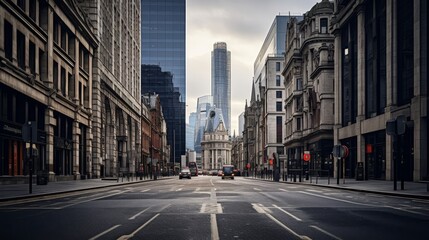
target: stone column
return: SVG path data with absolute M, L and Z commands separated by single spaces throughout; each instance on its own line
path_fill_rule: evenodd
M 362 134 L 362 123 L 365 119 L 365 103 L 366 99 L 365 94 L 365 90 L 366 86 L 365 81 L 365 13 L 364 9 L 362 5 L 360 5 L 358 10 L 357 21 L 357 55 L 358 53 L 357 60 L 357 101 L 358 103 L 356 124 L 358 128 L 356 133 L 357 143 L 357 162 L 362 162 L 365 170 L 365 140 Z
M 72 148 L 73 154 L 73 172 L 76 180 L 80 179 L 80 175 L 81 173 L 79 171 L 80 164 L 79 163 L 80 157 L 79 146 L 80 142 L 79 139 L 82 133 L 81 134 L 81 130 L 79 127 L 79 122 L 76 120 L 74 120 L 72 126 L 72 144 L 73 150 Z
M 0 36 L 5 36 L 4 29 L 4 21 L 5 23 L 3 16 L 0 16 L 0 26 L 3 26 L 1 27 L 0 28 Z M 2 41 L 0 41 L 0 57 L 5 57 L 4 44 L 4 40 Z
M 53 87 L 53 57 L 54 35 L 53 37 L 54 30 L 53 32 L 54 26 L 54 15 L 53 6 L 51 6 L 51 1 L 49 1 L 48 4 L 48 11 L 47 9 L 48 17 L 48 32 L 47 47 L 46 51 L 47 59 L 47 78 L 43 80 L 46 86 L 47 86 L 52 89 Z
M 54 117 L 54 111 L 52 107 L 48 106 L 48 107 L 45 112 L 45 121 L 46 143 L 46 163 L 48 164 L 49 174 L 49 181 L 55 181 L 54 162 L 54 148 L 55 150 L 54 143 L 54 127 L 55 127 L 57 123 L 55 118 Z

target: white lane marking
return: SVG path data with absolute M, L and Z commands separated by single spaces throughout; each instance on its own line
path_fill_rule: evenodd
M 331 233 L 329 233 L 329 232 L 318 227 L 313 225 L 311 225 L 309 226 L 331 237 L 338 240 L 342 240 L 343 239 Z
M 183 190 L 181 189 L 183 188 L 180 188 L 176 190 L 176 192 L 179 191 Z
M 149 208 L 147 208 L 143 210 L 133 216 L 129 218 L 129 220 L 133 220 L 140 215 L 147 211 Z
M 219 213 L 223 213 L 223 211 L 222 207 L 220 203 L 217 203 L 217 212 Z
M 285 189 L 280 188 L 278 189 L 285 192 L 289 192 L 289 190 L 285 190 Z
M 93 237 L 88 240 L 94 240 L 113 230 L 122 225 L 116 225 L 108 229 Z
M 302 221 L 301 219 L 288 212 L 280 207 L 276 206 L 278 205 L 273 204 L 273 206 L 286 214 L 298 221 Z
M 308 191 L 313 192 L 322 193 L 324 192 L 320 190 L 310 189 L 305 189 Z
M 219 235 L 217 223 L 216 216 L 216 214 L 211 214 L 211 218 L 210 222 L 211 226 L 211 240 L 219 240 Z
M 310 240 L 312 239 L 307 236 L 301 235 L 300 235 L 285 225 L 270 214 L 266 213 L 266 217 L 267 216 L 272 220 L 278 224 L 280 226 L 284 228 L 288 231 L 293 235 L 300 239 L 305 240 Z
M 81 201 L 77 202 L 62 206 L 61 209 L 62 209 L 72 206 L 79 204 L 88 202 L 100 199 L 109 197 L 117 195 L 131 191 L 129 190 L 125 190 L 127 191 L 123 191 L 115 193 L 108 195 L 101 196 L 96 198 L 92 198 L 84 201 Z
M 332 197 L 330 197 L 322 195 L 315 194 L 307 192 L 302 191 L 298 191 L 298 192 L 309 195 L 332 200 L 343 202 L 352 204 L 366 206 L 375 207 L 374 205 L 370 204 L 361 203 L 345 200 Z
M 262 204 L 257 204 L 267 213 L 272 213 L 272 211 L 267 207 L 266 207 Z
M 213 187 L 214 185 L 214 184 L 212 180 L 213 180 L 211 177 L 210 182 Z
M 200 213 L 205 213 L 206 205 L 206 203 L 203 203 L 200 210 Z
M 194 193 L 198 192 L 200 189 L 200 187 L 199 187 L 195 189 Z
M 255 203 L 252 203 L 252 207 L 259 213 L 266 214 L 268 214 L 264 208 Z
M 150 189 L 146 189 L 141 191 L 142 193 L 145 192 L 152 190 Z
M 377 206 L 377 205 L 361 203 L 351 201 L 340 199 L 335 198 L 322 195 L 314 194 L 302 191 L 297 191 L 304 194 L 305 194 L 323 198 L 329 199 L 342 202 L 358 205 L 373 207 L 380 207 L 379 205 Z M 393 209 L 410 213 L 418 215 L 428 216 L 426 214 L 409 210 L 397 207 L 386 205 L 385 205 L 381 207 L 383 207 L 389 208 Z
M 261 189 L 257 188 L 252 188 L 256 191 L 261 191 Z
M 126 240 L 131 238 L 135 236 L 134 235 L 145 227 L 156 218 L 161 214 L 159 213 L 158 213 L 141 226 L 135 230 L 135 231 L 128 235 L 124 235 L 118 238 L 118 240 Z

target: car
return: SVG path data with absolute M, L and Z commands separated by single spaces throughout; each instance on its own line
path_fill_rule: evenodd
M 182 169 L 180 173 L 179 174 L 179 179 L 186 178 L 191 179 L 191 173 L 189 169 Z
M 222 176 L 223 175 L 223 171 L 221 170 L 220 169 L 217 173 L 217 176 Z
M 230 179 L 234 180 L 234 166 L 232 165 L 223 165 L 222 172 L 222 179 L 230 178 Z

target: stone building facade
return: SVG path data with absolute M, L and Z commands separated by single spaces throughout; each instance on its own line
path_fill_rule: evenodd
M 334 99 L 334 36 L 329 33 L 329 26 L 333 13 L 333 3 L 325 0 L 314 5 L 312 9 L 305 14 L 302 22 L 293 17 L 289 22 L 288 27 L 285 61 L 285 67 L 283 71 L 285 92 L 285 137 L 284 142 L 288 162 L 286 167 L 290 172 L 298 169 L 323 171 L 318 173 L 327 175 L 331 169 L 330 155 L 333 147 L 333 135 L 334 113 L 333 109 Z M 311 162 L 304 162 L 302 158 L 304 151 L 310 151 L 311 157 Z
M 91 1 L 76 1 L 89 17 L 91 23 L 94 28 L 94 34 L 99 41 L 99 47 L 94 51 L 92 97 L 93 117 L 92 133 L 93 131 L 92 158 L 93 167 L 92 172 L 94 177 L 106 176 L 113 177 L 123 174 L 134 174 L 138 167 L 136 162 L 141 160 L 141 126 L 140 122 L 141 110 L 141 81 L 140 77 L 141 71 L 140 46 L 141 42 L 140 27 L 141 12 L 139 0 L 122 1 L 110 1 L 95 0 Z
M 233 136 L 232 140 L 231 155 L 231 164 L 235 166 L 235 168 L 239 170 L 241 174 L 246 166 L 245 160 L 244 156 L 245 157 L 243 137 L 241 136 Z
M 227 164 L 231 164 L 231 142 L 229 138 L 229 134 L 224 124 L 221 110 L 219 109 L 213 108 L 209 110 L 208 117 L 202 141 L 201 142 L 202 150 L 202 154 L 203 170 L 217 170 L 222 169 L 222 165 Z
M 346 159 L 346 177 L 355 177 L 356 164 L 363 163 L 365 179 L 378 179 L 389 180 L 393 179 L 395 166 L 394 137 L 386 133 L 386 122 L 402 115 L 406 120 L 406 133 L 398 137 L 396 150 L 404 156 L 397 165 L 405 181 L 427 179 L 429 175 L 428 154 L 428 39 L 428 1 L 418 0 L 405 1 L 397 0 L 390 1 L 378 0 L 356 1 L 336 0 L 332 27 L 332 31 L 335 36 L 335 109 L 334 143 L 348 146 L 350 150 L 350 157 Z
M 43 171 L 49 174 L 50 181 L 75 179 L 90 177 L 93 171 L 92 158 L 93 124 L 91 120 L 94 113 L 93 95 L 92 90 L 94 83 L 94 56 L 99 43 L 91 25 L 75 0 L 62 1 L 24 0 L 22 1 L 0 1 L 0 8 L 0 176 L 6 176 L 15 182 L 24 181 L 24 176 L 29 174 L 29 166 L 33 166 L 34 172 Z M 26 157 L 26 148 L 30 148 L 30 144 L 23 139 L 23 128 L 28 122 L 32 122 L 33 132 L 33 160 Z

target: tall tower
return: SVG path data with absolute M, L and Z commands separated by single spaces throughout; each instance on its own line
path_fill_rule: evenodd
M 218 42 L 214 44 L 214 48 L 211 55 L 212 57 L 212 63 L 211 71 L 212 75 L 211 80 L 211 94 L 213 97 L 213 102 L 216 107 L 221 109 L 225 122 L 225 126 L 228 131 L 228 134 L 231 135 L 231 119 L 230 121 L 231 113 L 231 53 L 227 49 L 227 44 L 224 42 Z
M 153 65 L 157 65 L 165 72 L 171 73 L 174 91 L 180 93 L 178 100 L 181 104 L 174 103 L 170 95 L 160 95 L 161 104 L 164 110 L 164 115 L 167 125 L 167 141 L 171 148 L 171 152 L 170 156 L 174 156 L 175 162 L 180 162 L 181 155 L 184 155 L 186 150 L 186 117 L 186 109 L 181 107 L 176 109 L 175 105 L 185 105 L 186 101 L 186 0 L 141 0 L 141 63 L 146 66 Z M 148 92 L 152 88 L 158 88 L 161 86 L 154 86 L 152 82 L 142 81 L 142 93 Z M 170 114 L 165 112 L 166 109 L 171 109 Z M 164 96 L 167 96 L 170 100 L 166 100 Z

